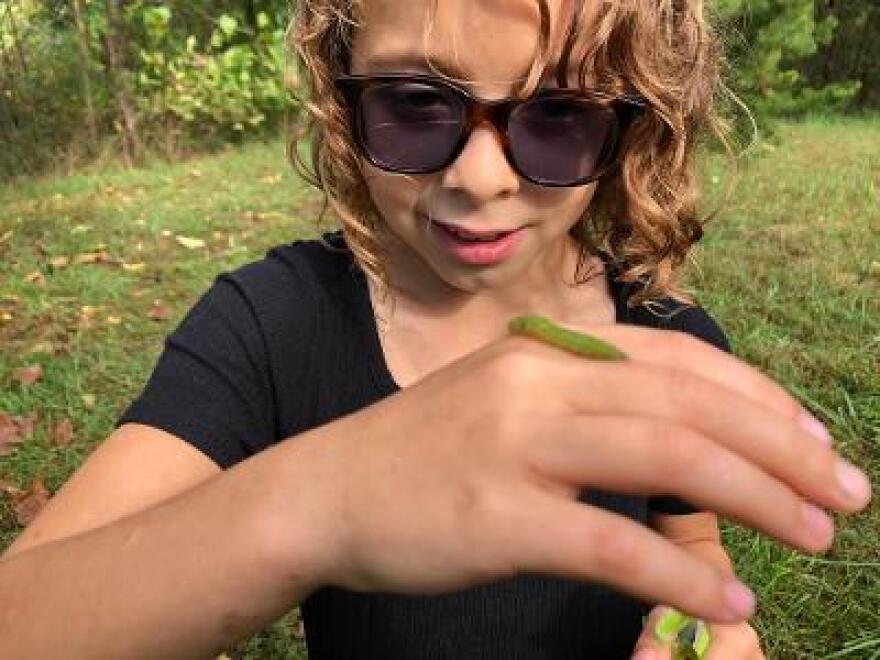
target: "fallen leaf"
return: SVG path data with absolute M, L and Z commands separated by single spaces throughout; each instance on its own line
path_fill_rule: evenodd
M 42 378 L 44 372 L 42 365 L 35 365 L 14 370 L 11 377 L 23 385 L 32 385 Z
M 72 442 L 74 435 L 73 425 L 70 419 L 65 418 L 55 426 L 53 434 L 53 441 L 56 446 L 67 446 Z
M 49 264 L 54 268 L 58 268 L 58 269 L 66 267 L 70 264 L 70 258 L 66 256 L 57 256 L 50 259 Z
M 176 239 L 179 244 L 188 249 L 197 249 L 205 247 L 205 241 L 201 239 L 182 236 L 178 235 Z
M 55 350 L 55 346 L 51 342 L 47 341 L 42 341 L 35 344 L 27 351 L 26 355 L 32 355 L 38 353 L 44 353 L 50 355 L 54 355 Z
M 119 317 L 113 316 L 107 316 L 105 321 L 108 325 L 117 326 L 121 324 L 123 320 Z
M 71 234 L 75 235 L 87 232 L 92 230 L 92 226 L 82 225 L 77 225 L 73 227 L 70 231 Z
M 37 477 L 27 489 L 17 494 L 12 495 L 13 508 L 15 512 L 17 521 L 22 527 L 26 527 L 32 523 L 49 501 L 51 495 L 45 486 L 41 478 Z
M 162 321 L 169 319 L 171 316 L 171 310 L 159 300 L 155 300 L 153 304 L 147 313 L 148 317 L 153 320 Z
M 90 305 L 83 305 L 80 311 L 82 317 L 87 318 L 92 318 L 98 313 L 98 308 Z
M 17 487 L 15 483 L 10 480 L 6 479 L 0 479 L 0 493 L 3 493 L 7 495 L 12 495 L 20 493 L 21 489 Z
M 13 316 L 11 313 L 7 312 L 0 312 L 0 322 L 8 322 L 13 320 Z
M 94 394 L 81 394 L 81 399 L 85 408 L 90 409 L 94 408 L 96 402 L 96 398 Z
M 13 230 L 8 230 L 1 236 L 0 237 L 0 244 L 6 243 L 7 242 L 12 238 L 14 234 Z
M 122 265 L 123 270 L 130 272 L 139 272 L 143 271 L 147 266 L 143 263 L 129 263 L 123 262 Z
M 279 183 L 282 179 L 281 173 L 276 175 L 270 175 L 262 178 L 260 182 L 273 185 Z
M 0 456 L 5 456 L 10 454 L 14 450 L 14 446 L 31 437 L 33 433 L 33 429 L 36 419 L 36 415 L 32 414 L 26 417 L 15 417 L 0 413 Z
M 71 262 L 75 265 L 100 264 L 111 262 L 111 259 L 107 253 L 103 251 L 99 251 L 97 252 L 92 252 L 82 253 L 75 256 Z
M 33 271 L 24 277 L 26 282 L 31 284 L 40 285 L 40 286 L 45 284 L 45 277 L 41 271 Z

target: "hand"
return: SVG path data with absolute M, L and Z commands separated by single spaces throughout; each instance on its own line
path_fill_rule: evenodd
M 701 660 L 765 660 L 757 634 L 747 622 L 735 624 L 708 624 L 711 641 L 707 651 Z M 673 660 L 671 643 L 664 643 L 658 640 L 652 631 L 666 608 L 657 605 L 649 614 L 642 633 L 636 645 L 632 660 Z
M 837 455 L 801 425 L 802 407 L 779 386 L 748 365 L 684 333 L 626 326 L 597 326 L 586 330 L 618 347 L 631 357 L 622 363 L 582 359 L 527 337 L 505 337 L 439 370 L 414 385 L 356 413 L 297 437 L 294 442 L 319 459 L 308 485 L 322 504 L 309 524 L 316 526 L 315 573 L 320 582 L 360 591 L 442 593 L 527 572 L 604 583 L 648 602 L 664 602 L 708 621 L 739 623 L 752 615 L 753 603 L 718 569 L 634 521 L 575 501 L 583 487 L 642 494 L 671 494 L 766 533 L 794 547 L 815 553 L 828 549 L 834 532 L 829 517 L 804 502 L 839 511 L 858 511 L 866 505 L 870 493 L 847 497 L 836 483 Z M 273 517 L 282 529 L 287 518 L 280 502 Z M 291 483 L 286 494 L 294 497 L 302 484 Z

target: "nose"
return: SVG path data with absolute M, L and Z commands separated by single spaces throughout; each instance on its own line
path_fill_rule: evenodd
M 490 122 L 484 121 L 473 128 L 461 153 L 443 172 L 442 183 L 444 187 L 461 190 L 478 202 L 487 202 L 500 196 L 506 196 L 517 192 L 520 186 L 520 178 L 510 164 L 505 156 L 499 134 Z

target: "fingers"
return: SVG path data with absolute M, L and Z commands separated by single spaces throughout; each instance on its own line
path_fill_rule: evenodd
M 534 496 L 524 499 L 523 505 L 511 521 L 511 533 L 516 536 L 508 545 L 517 553 L 512 559 L 518 571 L 554 575 L 569 579 L 601 583 L 649 602 L 664 602 L 705 620 L 726 623 L 740 622 L 751 616 L 754 610 L 754 595 L 733 578 L 726 577 L 714 567 L 632 520 L 603 510 L 535 491 Z
M 573 408 L 584 414 L 604 414 L 652 417 L 689 427 L 738 454 L 787 484 L 798 493 L 824 507 L 845 512 L 861 511 L 870 499 L 870 486 L 863 474 L 839 458 L 828 445 L 818 442 L 791 419 L 777 413 L 732 390 L 685 371 L 659 368 L 649 365 L 631 362 L 599 367 L 594 363 L 583 365 L 578 375 L 579 385 L 566 386 L 563 390 Z M 650 436 L 673 450 L 676 442 L 687 442 L 677 434 L 656 426 Z M 640 391 L 632 391 L 635 383 Z
M 528 450 L 531 465 L 549 480 L 607 489 L 614 492 L 669 494 L 757 529 L 799 549 L 814 553 L 826 551 L 833 540 L 834 524 L 826 514 L 807 502 L 784 481 L 691 428 L 675 423 L 639 417 L 580 416 L 564 424 L 546 422 Z M 814 475 L 818 480 L 831 475 Z M 834 473 L 830 465 L 824 469 L 829 473 Z
M 746 398 L 787 418 L 796 419 L 805 411 L 799 402 L 781 386 L 754 367 L 697 338 L 683 332 L 665 331 L 629 325 L 591 326 L 589 333 L 610 342 L 628 354 L 630 360 L 665 368 L 686 371 L 727 388 L 733 389 Z M 572 360 L 568 357 L 568 364 L 574 369 L 578 369 L 585 361 Z M 544 346 L 547 350 L 559 352 L 551 346 Z M 530 341 L 527 337 L 520 341 Z

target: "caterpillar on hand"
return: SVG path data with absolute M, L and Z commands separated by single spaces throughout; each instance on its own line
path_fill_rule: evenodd
M 606 360 L 627 360 L 628 356 L 610 343 L 586 334 L 564 328 L 545 317 L 534 315 L 511 318 L 508 324 L 508 331 L 513 334 L 529 336 L 562 349 L 591 359 Z M 704 621 L 696 619 L 670 608 L 660 619 L 656 625 L 653 632 L 657 639 L 665 643 L 673 642 L 673 660 L 700 660 L 705 654 L 710 642 L 710 634 Z

